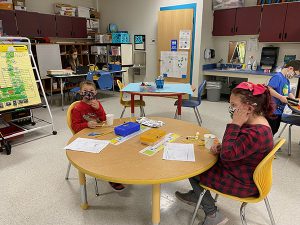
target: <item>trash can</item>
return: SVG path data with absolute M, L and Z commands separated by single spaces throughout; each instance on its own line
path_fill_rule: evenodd
M 207 100 L 212 102 L 216 102 L 220 101 L 220 98 L 222 85 L 220 81 L 209 81 L 206 83 L 207 95 Z

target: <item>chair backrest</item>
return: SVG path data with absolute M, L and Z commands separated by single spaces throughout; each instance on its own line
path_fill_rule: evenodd
M 71 123 L 72 125 L 71 114 L 73 108 L 74 108 L 76 104 L 80 102 L 81 101 L 75 101 L 77 102 L 73 102 L 69 107 L 67 111 L 67 124 L 69 128 L 73 135 L 74 133 L 75 135 L 75 132 L 72 128 Z
M 87 73 L 86 80 L 93 81 L 94 71 L 90 71 Z
M 123 89 L 125 85 L 119 80 L 117 80 L 117 84 L 120 90 L 120 103 L 123 104 L 124 103 L 123 96 L 123 92 L 121 90 Z
M 262 200 L 265 198 L 270 191 L 272 184 L 272 161 L 273 163 L 275 153 L 278 151 L 285 142 L 285 139 L 280 139 L 275 146 L 271 152 L 259 163 L 254 172 L 253 177 L 255 183 L 258 189 L 260 194 L 259 199 Z
M 204 89 L 206 82 L 206 80 L 203 80 L 203 81 L 200 85 L 198 89 L 198 98 L 197 96 L 199 103 L 201 103 L 201 99 L 202 93 Z
M 113 78 L 111 74 L 109 73 L 102 73 L 97 81 L 100 89 L 103 90 L 108 90 L 112 89 L 113 85 Z

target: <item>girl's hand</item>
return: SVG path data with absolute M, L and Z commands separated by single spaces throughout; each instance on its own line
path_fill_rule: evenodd
M 216 155 L 218 155 L 220 153 L 221 149 L 221 144 L 217 143 L 219 144 L 214 144 L 210 150 L 211 152 L 212 153 Z
M 247 122 L 249 118 L 250 114 L 249 115 L 248 109 L 243 108 L 239 108 L 234 111 L 232 123 L 241 126 Z
M 97 127 L 98 123 L 94 121 L 89 121 L 88 123 L 88 127 L 93 129 Z
M 97 100 L 91 100 L 90 104 L 94 109 L 98 110 L 99 108 L 99 104 Z

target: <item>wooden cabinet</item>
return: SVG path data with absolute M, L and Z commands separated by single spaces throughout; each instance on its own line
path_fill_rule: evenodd
M 87 36 L 87 26 L 86 19 L 84 18 L 74 17 L 60 16 L 56 16 L 56 25 L 57 37 L 74 38 L 86 38 Z
M 3 29 L 3 33 L 7 35 L 12 35 L 14 36 L 18 34 L 18 33 L 15 16 L 15 12 L 10 10 L 0 10 L 0 20 L 2 20 Z
M 218 10 L 214 12 L 214 16 L 213 33 L 214 36 L 230 36 L 234 35 L 235 21 L 236 13 L 236 9 L 228 9 L 226 10 Z
M 213 36 L 222 36 L 245 35 L 254 35 L 259 33 L 261 14 L 261 6 L 255 6 L 253 7 L 248 7 L 233 9 L 223 10 L 219 10 L 214 12 L 214 17 Z
M 16 10 L 15 13 L 16 13 L 17 27 L 18 25 L 19 34 L 20 36 L 29 37 L 39 37 L 40 35 L 39 28 L 38 13 L 33 12 L 29 12 Z
M 288 4 L 273 4 L 271 5 L 265 5 L 263 8 L 262 18 L 260 31 L 259 40 L 261 42 L 281 42 L 283 37 L 286 13 Z
M 57 14 L 56 19 L 56 27 L 57 37 L 72 38 L 72 17 L 64 16 L 58 16 Z
M 44 37 L 56 37 L 56 24 L 55 17 L 54 15 L 46 14 L 38 14 L 39 28 L 39 36 Z
M 288 3 L 286 16 L 284 32 L 282 36 L 284 42 L 300 42 L 300 25 L 299 21 L 300 9 L 300 2 L 296 2 L 294 3 Z
M 255 7 L 250 7 L 238 8 L 236 13 L 235 28 L 235 35 L 253 35 L 258 34 L 260 29 L 261 13 L 262 8 L 259 6 L 253 6 Z

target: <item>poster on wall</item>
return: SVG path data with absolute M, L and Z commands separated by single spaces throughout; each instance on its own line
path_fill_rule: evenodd
M 179 43 L 179 49 L 188 50 L 190 49 L 191 32 L 191 31 L 192 30 L 180 30 Z
M 187 78 L 187 74 L 188 56 L 188 52 L 186 51 L 162 51 L 161 54 L 161 62 L 160 66 L 161 70 L 161 75 L 169 77 L 178 78 Z
M 213 0 L 213 10 L 228 9 L 233 8 L 244 7 L 245 3 L 245 1 L 243 0 Z

